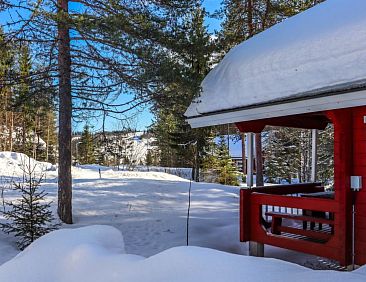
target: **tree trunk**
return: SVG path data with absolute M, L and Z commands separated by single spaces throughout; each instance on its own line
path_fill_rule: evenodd
M 13 152 L 13 135 L 14 119 L 14 113 L 12 112 L 10 112 L 10 118 L 9 135 L 9 151 Z
M 262 186 L 264 185 L 263 176 L 263 163 L 262 148 L 262 144 L 261 133 L 256 133 L 255 136 L 256 155 L 256 186 Z
M 49 150 L 50 134 L 50 120 L 51 116 L 48 112 L 47 115 L 47 131 L 46 148 L 46 162 L 50 161 L 49 160 Z
M 72 194 L 71 155 L 71 120 L 72 110 L 71 87 L 71 65 L 70 44 L 70 40 L 68 20 L 68 0 L 58 0 L 58 12 L 59 16 L 58 27 L 58 57 L 59 79 L 59 134 L 58 138 L 59 148 L 59 157 L 58 161 L 59 165 L 58 174 L 58 214 L 61 220 L 66 223 L 72 224 Z
M 252 37 L 254 34 L 253 15 L 253 0 L 248 0 L 247 3 L 247 18 L 248 30 L 249 36 L 247 37 Z

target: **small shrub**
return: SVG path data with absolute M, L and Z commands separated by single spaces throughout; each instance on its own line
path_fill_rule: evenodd
M 17 244 L 21 251 L 38 238 L 49 232 L 58 228 L 59 224 L 55 224 L 53 223 L 55 219 L 49 209 L 52 202 L 46 202 L 45 198 L 47 194 L 44 190 L 40 190 L 40 185 L 44 176 L 35 177 L 35 164 L 32 168 L 29 161 L 29 165 L 23 167 L 23 171 L 24 173 L 22 182 L 18 183 L 13 182 L 13 187 L 16 192 L 19 192 L 20 198 L 13 202 L 5 202 L 6 208 L 2 213 L 8 222 L 0 224 L 0 228 L 5 232 L 9 234 L 12 233 L 18 238 Z

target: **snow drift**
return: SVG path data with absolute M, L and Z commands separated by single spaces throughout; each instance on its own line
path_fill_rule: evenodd
M 24 154 L 20 153 L 13 152 L 9 152 L 5 151 L 6 152 L 0 152 L 0 170 L 2 176 L 13 176 L 18 177 L 22 176 L 26 167 L 30 166 L 30 168 L 35 168 L 35 173 L 42 173 L 46 171 L 51 171 L 49 170 L 55 171 L 57 167 L 51 164 L 52 163 L 42 162 L 36 161 L 35 159 L 31 158 Z
M 353 273 L 347 273 L 331 271 L 315 271 L 293 264 L 273 259 L 259 258 L 235 255 L 198 247 L 176 247 L 146 259 L 140 256 L 125 254 L 122 234 L 117 229 L 107 226 L 90 226 L 76 229 L 67 229 L 55 231 L 39 239 L 16 257 L 0 267 L 0 281 L 33 282 L 60 282 L 101 281 L 105 282 L 120 281 L 132 281 L 136 282 L 149 281 L 162 281 L 177 282 L 184 281 L 197 282 L 208 281 L 212 282 L 235 281 L 330 281 L 334 282 L 341 281 L 365 281 L 366 275 L 362 269 Z

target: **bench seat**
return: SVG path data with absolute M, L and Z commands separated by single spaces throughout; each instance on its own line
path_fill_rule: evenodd
M 271 230 L 272 234 L 281 235 L 281 231 L 282 232 L 300 235 L 320 240 L 328 240 L 332 235 L 328 233 L 310 230 L 294 228 L 292 227 L 282 226 L 282 219 L 284 218 L 306 222 L 307 222 L 331 225 L 333 234 L 333 230 L 334 220 L 320 217 L 314 217 L 287 213 L 275 212 L 266 212 L 265 215 L 267 216 L 271 216 L 272 218 Z

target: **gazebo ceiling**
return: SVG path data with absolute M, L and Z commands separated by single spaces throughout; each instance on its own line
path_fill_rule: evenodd
M 241 132 L 251 132 L 258 133 L 262 131 L 266 126 L 277 126 L 298 128 L 309 129 L 315 129 L 324 130 L 330 121 L 325 114 L 318 113 L 320 114 L 309 114 L 297 115 L 281 117 L 267 119 L 263 119 L 251 121 L 241 122 L 236 123 L 236 125 Z

